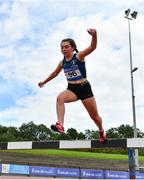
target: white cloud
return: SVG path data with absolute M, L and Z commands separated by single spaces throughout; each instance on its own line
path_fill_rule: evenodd
M 30 29 L 30 24 L 27 12 L 27 10 L 18 3 L 13 3 L 11 7 L 10 6 L 8 2 L 3 4 L 4 8 L 6 6 L 8 10 L 5 12 L 7 12 L 7 16 L 4 17 L 2 22 L 1 31 L 2 35 L 0 37 L 1 41 L 1 45 L 6 46 L 6 45 L 10 45 L 20 39 L 24 37 Z
M 9 47 L 5 48 L 0 48 L 0 56 L 2 56 L 6 58 L 13 57 L 15 55 L 15 51 L 14 51 L 13 47 Z

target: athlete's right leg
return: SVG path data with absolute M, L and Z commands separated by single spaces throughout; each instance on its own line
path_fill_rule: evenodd
M 63 126 L 64 121 L 65 107 L 65 103 L 67 103 L 77 101 L 77 96 L 71 91 L 67 89 L 68 90 L 66 90 L 62 92 L 58 95 L 57 100 L 56 106 L 57 114 L 58 122 L 62 124 Z
M 67 89 L 68 90 L 66 90 L 62 92 L 58 95 L 56 105 L 57 115 L 58 123 L 55 124 L 57 125 L 53 125 L 51 126 L 52 130 L 57 131 L 62 133 L 63 131 L 64 133 L 64 129 L 63 127 L 64 121 L 65 107 L 65 103 L 67 103 L 77 101 L 77 96 L 71 91 Z

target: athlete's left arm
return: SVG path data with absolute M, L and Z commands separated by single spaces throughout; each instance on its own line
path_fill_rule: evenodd
M 83 50 L 79 52 L 78 51 L 77 58 L 80 60 L 84 60 L 85 56 L 89 55 L 89 54 L 95 50 L 97 46 L 97 33 L 96 29 L 88 29 L 87 31 L 91 36 L 92 37 L 90 46 Z

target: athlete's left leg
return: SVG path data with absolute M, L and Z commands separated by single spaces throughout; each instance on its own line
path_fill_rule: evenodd
M 101 130 L 103 129 L 102 122 L 102 120 L 98 113 L 96 102 L 94 97 L 89 97 L 91 98 L 88 98 L 84 100 L 82 100 L 82 102 L 89 114 L 91 118 L 95 123 L 98 127 L 100 131 Z
M 94 97 L 89 97 L 91 98 L 88 98 L 84 100 L 82 100 L 82 102 L 89 114 L 91 118 L 95 123 L 98 127 L 99 129 L 99 138 L 100 142 L 104 143 L 103 142 L 105 141 L 106 137 L 104 133 L 102 122 L 102 120 L 100 116 L 99 115 L 97 108 L 96 102 Z

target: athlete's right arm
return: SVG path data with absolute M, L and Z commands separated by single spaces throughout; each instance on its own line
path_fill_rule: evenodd
M 61 72 L 62 68 L 62 61 L 60 61 L 60 62 L 56 68 L 45 80 L 38 83 L 38 86 L 41 88 L 42 87 L 48 82 L 53 79 Z

